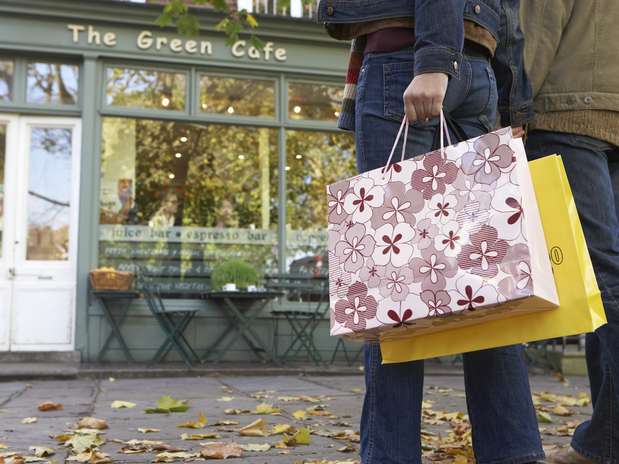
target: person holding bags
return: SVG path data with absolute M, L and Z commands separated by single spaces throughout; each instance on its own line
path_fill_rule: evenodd
M 593 404 L 593 416 L 576 429 L 570 447 L 551 455 L 548 462 L 562 464 L 619 463 L 619 130 L 619 49 L 613 37 L 619 17 L 619 3 L 615 0 L 522 0 L 521 14 L 526 46 L 526 66 L 533 85 L 535 116 L 526 144 L 529 157 L 533 159 L 556 153 L 561 155 L 577 208 L 602 297 L 608 323 L 586 336 L 586 354 Z
M 498 107 L 503 125 L 521 126 L 529 121 L 532 113 L 530 89 L 522 66 L 522 38 L 518 23 L 519 0 L 389 0 L 369 2 L 365 0 L 320 0 L 318 15 L 332 37 L 345 40 L 353 39 L 344 103 L 338 127 L 355 131 L 358 169 L 362 172 L 383 167 L 405 113 L 412 125 L 407 141 L 406 158 L 431 151 L 439 125 L 438 116 L 441 109 L 470 138 L 492 131 L 496 124 Z M 473 429 L 473 441 L 477 463 L 482 464 L 515 464 L 536 462 L 544 458 L 522 347 L 518 345 L 464 354 L 464 367 L 469 413 Z M 361 418 L 361 455 L 363 464 L 421 463 L 421 406 L 423 391 L 423 365 L 422 361 L 382 365 L 379 343 L 367 343 L 365 347 L 366 394 Z

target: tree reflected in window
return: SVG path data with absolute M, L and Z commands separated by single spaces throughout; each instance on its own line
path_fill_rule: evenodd
M 337 85 L 309 83 L 291 82 L 288 86 L 288 118 L 295 120 L 307 120 L 334 121 L 338 119 L 341 104 L 343 97 L 343 87 Z
M 186 75 L 182 72 L 172 72 L 138 68 L 115 68 L 106 69 L 106 104 L 112 106 L 144 108 L 181 111 L 185 110 L 186 92 Z
M 29 62 L 27 66 L 27 99 L 28 103 L 39 104 L 54 104 L 75 105 L 78 101 L 79 77 L 79 65 L 48 62 Z
M 12 97 L 14 73 L 14 64 L 12 60 L 4 60 L 0 59 L 0 101 L 11 101 L 13 97 Z
M 209 75 L 200 75 L 200 112 L 211 113 L 233 116 L 275 116 L 275 80 L 247 79 Z

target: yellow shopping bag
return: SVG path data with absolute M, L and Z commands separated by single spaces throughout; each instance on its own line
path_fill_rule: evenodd
M 396 340 L 381 340 L 381 349 L 384 364 L 417 360 L 515 344 L 591 332 L 606 323 L 603 305 L 572 194 L 560 156 L 553 155 L 529 163 L 548 248 L 559 295 L 560 305 L 557 309 L 515 316 L 508 319 L 494 320 L 470 326 Z

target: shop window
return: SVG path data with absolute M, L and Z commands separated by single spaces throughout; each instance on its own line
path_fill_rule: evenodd
M 328 206 L 325 191 L 327 185 L 357 174 L 353 137 L 345 133 L 305 131 L 288 131 L 286 139 L 287 155 L 286 177 L 287 189 L 287 263 L 291 272 L 297 273 L 312 272 L 318 267 L 323 266 L 322 272 L 326 272 Z
M 12 99 L 13 80 L 14 72 L 14 65 L 13 61 L 9 60 L 0 59 L 0 102 L 5 101 L 11 101 Z
M 277 270 L 277 194 L 278 188 L 277 133 L 274 129 L 225 125 L 198 125 L 140 119 L 104 118 L 102 126 L 102 146 L 100 209 L 100 239 L 99 264 L 128 270 L 138 263 L 156 272 L 166 273 L 183 272 L 188 275 L 205 273 L 215 263 L 227 258 L 239 257 L 255 264 L 262 270 Z
M 27 65 L 27 102 L 32 104 L 71 105 L 76 105 L 78 102 L 79 80 L 79 65 L 53 62 L 29 62 Z
M 288 84 L 288 118 L 294 120 L 307 120 L 334 121 L 338 119 L 341 104 L 343 97 L 343 86 L 327 84 L 292 82 Z
M 248 79 L 232 77 L 226 77 L 202 74 L 200 78 L 200 112 L 234 116 L 275 117 L 275 108 L 276 104 L 275 93 L 275 80 Z
M 116 67 L 106 69 L 106 104 L 110 106 L 129 107 L 150 109 L 184 111 L 186 99 L 186 74 L 182 72 L 161 71 L 148 69 Z

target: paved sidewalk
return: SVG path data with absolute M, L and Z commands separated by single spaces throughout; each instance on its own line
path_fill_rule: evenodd
M 119 454 L 120 444 L 111 440 L 158 440 L 184 450 L 199 451 L 201 442 L 217 441 L 274 445 L 283 439 L 281 435 L 265 437 L 240 437 L 237 428 L 262 417 L 268 424 L 287 423 L 299 428 L 305 426 L 323 435 L 340 433 L 349 439 L 341 440 L 312 434 L 310 445 L 260 451 L 245 451 L 242 458 L 232 458 L 225 461 L 232 463 L 260 463 L 277 464 L 317 461 L 321 459 L 346 462 L 356 460 L 358 444 L 355 435 L 344 430 L 358 431 L 359 414 L 362 402 L 363 377 L 359 375 L 343 376 L 228 376 L 195 378 L 167 378 L 100 380 L 79 379 L 0 383 L 0 443 L 9 447 L 0 451 L 30 454 L 27 449 L 33 445 L 52 447 L 57 453 L 50 460 L 63 463 L 68 451 L 51 438 L 70 429 L 81 416 L 92 416 L 107 420 L 109 427 L 103 436 L 108 440 L 101 448 L 116 463 L 151 463 L 157 453 L 137 454 Z M 460 376 L 426 376 L 426 408 L 424 429 L 428 432 L 427 439 L 437 439 L 456 429 L 453 418 L 442 413 L 465 411 L 463 380 Z M 547 395 L 540 405 L 548 413 L 542 416 L 553 422 L 540 424 L 546 432 L 560 434 L 569 429 L 564 424 L 583 420 L 590 411 L 590 406 L 567 406 L 552 412 L 561 401 Z M 532 376 L 533 392 L 545 391 L 557 395 L 571 395 L 562 400 L 567 401 L 588 390 L 585 378 L 571 378 L 568 385 L 551 376 Z M 189 401 L 189 411 L 182 413 L 166 414 L 145 414 L 143 409 L 154 405 L 163 394 Z M 269 403 L 282 409 L 282 415 L 226 414 L 225 409 L 255 409 L 259 403 Z M 177 428 L 178 423 L 196 419 L 202 410 L 208 418 L 208 425 L 201 431 Z M 182 441 L 180 433 L 211 433 L 220 434 L 219 440 Z M 64 404 L 63 411 L 38 412 L 37 406 L 46 400 Z M 569 443 L 569 438 L 564 436 L 543 435 L 547 445 Z M 133 402 L 138 405 L 132 409 L 111 409 L 110 404 L 116 400 Z M 309 408 L 317 409 L 302 422 L 295 420 L 291 413 Z M 236 420 L 240 425 L 216 426 L 216 422 Z M 138 432 L 137 428 L 155 428 L 160 432 L 144 434 Z M 315 406 L 322 404 L 334 417 L 327 417 Z M 25 417 L 37 417 L 37 423 L 21 424 Z M 563 417 L 566 409 L 576 415 Z M 337 450 L 343 448 L 354 451 L 346 453 Z

